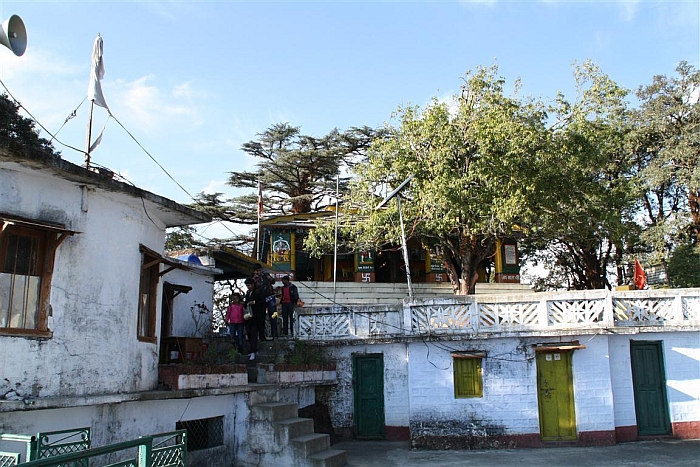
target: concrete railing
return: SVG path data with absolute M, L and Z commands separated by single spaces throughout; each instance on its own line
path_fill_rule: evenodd
M 444 298 L 405 300 L 401 306 L 379 306 L 351 305 L 322 308 L 298 308 L 297 334 L 300 339 L 321 340 L 387 338 L 434 335 L 448 335 L 491 333 L 502 334 L 552 331 L 565 332 L 636 326 L 673 327 L 700 327 L 700 288 L 682 289 L 631 291 L 613 291 L 601 290 L 570 292 L 508 295 L 460 296 Z

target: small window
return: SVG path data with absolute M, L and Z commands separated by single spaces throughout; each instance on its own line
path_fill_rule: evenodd
M 144 251 L 142 254 L 142 261 L 140 279 L 138 314 L 138 339 L 156 343 L 156 328 L 157 296 L 160 271 L 161 258 Z
M 187 451 L 193 451 L 201 450 L 223 445 L 224 441 L 223 428 L 223 416 L 216 417 L 176 422 L 176 430 L 187 429 Z
M 51 280 L 56 249 L 66 236 L 73 233 L 56 226 L 0 215 L 0 334 L 29 335 L 50 336 L 47 319 Z
M 483 397 L 482 362 L 482 356 L 474 354 L 453 354 L 454 388 L 454 392 L 455 398 Z

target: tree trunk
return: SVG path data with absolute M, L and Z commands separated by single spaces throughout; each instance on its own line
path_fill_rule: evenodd
M 691 189 L 689 195 L 689 207 L 692 221 L 691 226 L 691 233 L 693 244 L 697 244 L 700 240 L 700 189 Z
M 441 245 L 445 253 L 443 257 L 443 263 L 452 284 L 453 290 L 456 295 L 469 295 L 475 293 L 475 285 L 478 279 L 478 267 L 484 259 L 492 255 L 495 249 L 496 239 L 488 238 L 467 237 L 460 240 L 458 249 L 451 241 L 443 242 Z

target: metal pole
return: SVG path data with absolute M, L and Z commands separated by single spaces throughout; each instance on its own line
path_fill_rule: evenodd
M 90 164 L 90 156 L 91 134 L 92 121 L 93 117 L 94 101 L 91 101 L 90 108 L 89 120 L 87 130 L 86 143 L 86 147 L 84 161 L 85 168 L 89 168 Z
M 258 191 L 257 211 L 258 217 L 257 245 L 257 260 L 262 263 L 262 255 L 261 232 L 261 226 L 262 204 L 262 189 L 260 180 L 257 181 Z
M 406 271 L 407 279 L 407 283 L 409 298 L 412 303 L 413 299 L 413 291 L 412 286 L 410 265 L 405 235 L 401 204 L 401 197 L 400 194 L 397 198 L 400 221 L 402 244 L 403 253 Z
M 336 295 L 337 273 L 337 258 L 338 230 L 338 215 L 339 201 L 338 203 L 339 195 L 339 175 L 336 178 L 336 198 L 335 221 L 335 227 L 334 250 L 334 256 L 333 279 L 333 302 L 335 306 Z

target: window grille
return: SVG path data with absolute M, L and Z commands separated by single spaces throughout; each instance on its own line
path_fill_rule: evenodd
M 201 450 L 223 445 L 223 416 L 216 417 L 176 422 L 176 430 L 187 429 L 187 447 L 188 451 L 194 451 Z
M 47 323 L 50 289 L 55 254 L 58 247 L 66 237 L 75 234 L 59 225 L 24 219 L 0 213 L 0 334 L 50 336 Z

